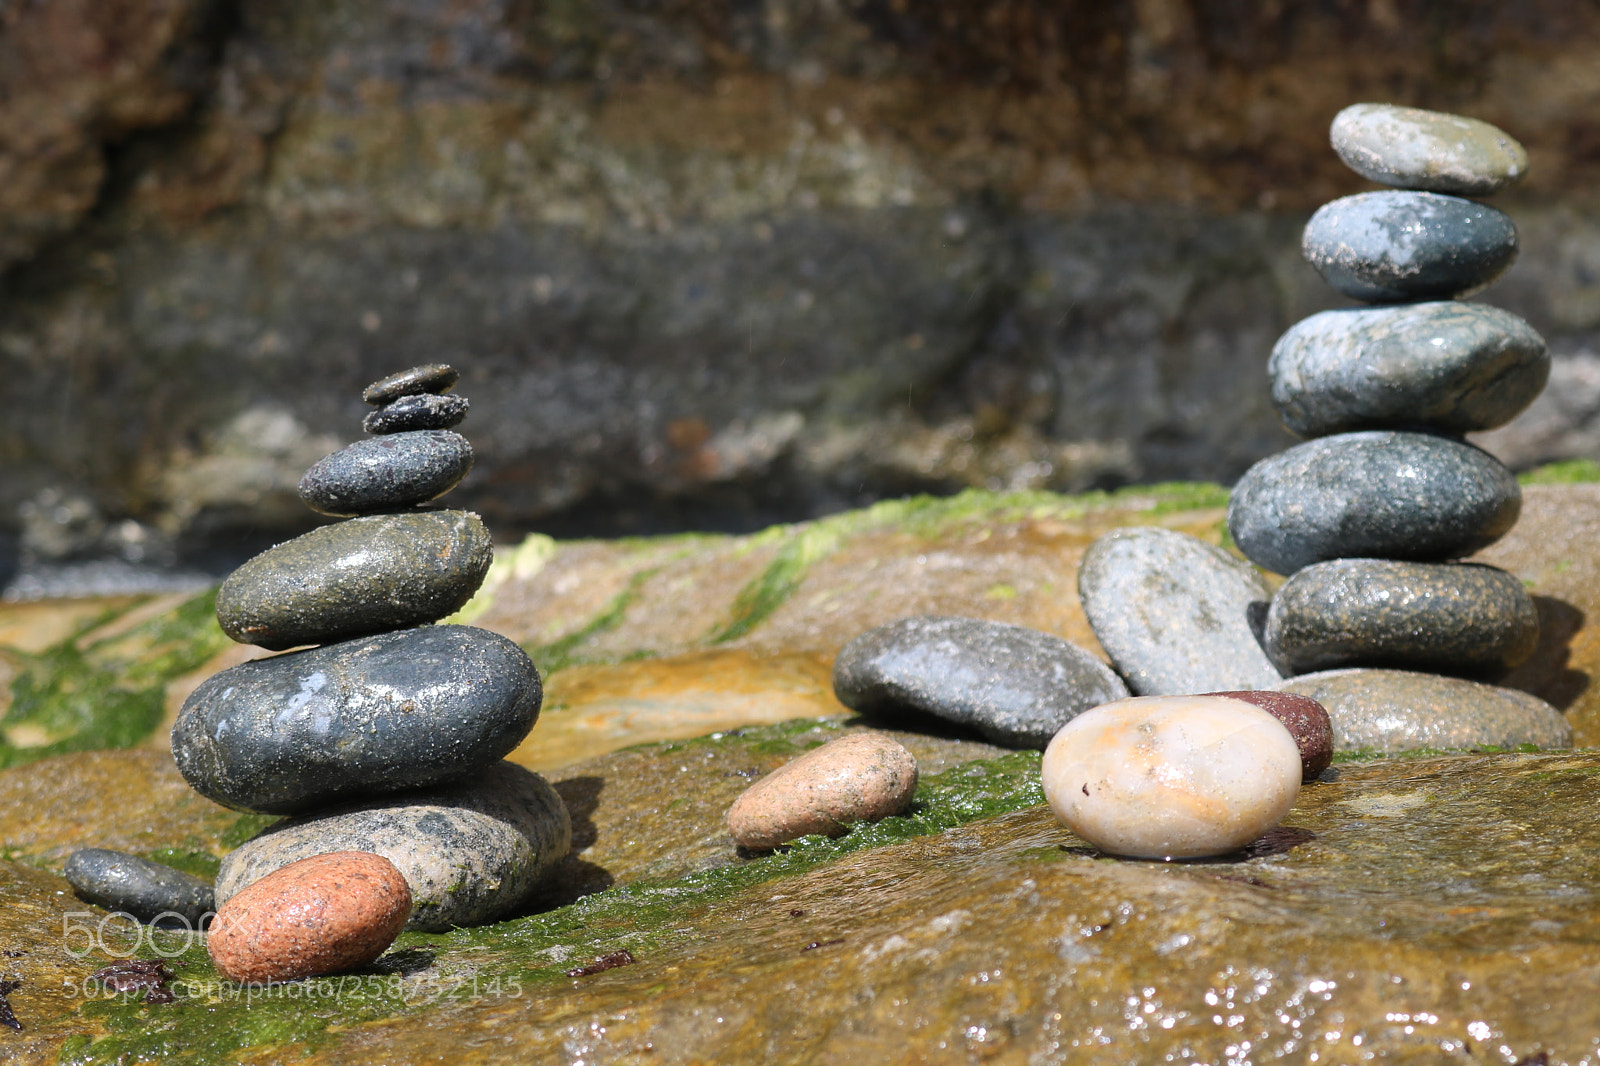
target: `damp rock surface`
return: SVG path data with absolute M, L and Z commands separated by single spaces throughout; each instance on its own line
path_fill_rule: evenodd
M 203 920 L 214 908 L 214 892 L 211 884 L 167 865 L 123 852 L 102 848 L 82 848 L 68 856 L 62 875 L 71 883 L 79 898 L 110 911 L 131 914 L 141 922 L 150 923 L 159 919 L 168 924 L 181 924 L 190 929 L 200 929 Z
M 1282 676 L 1263 651 L 1250 624 L 1251 609 L 1263 610 L 1272 593 L 1263 578 L 1247 563 L 1198 538 L 1163 528 L 1139 527 L 1113 531 L 1095 541 L 1085 554 L 1078 576 L 1078 593 L 1096 636 L 1135 695 L 1167 695 L 1222 689 L 1268 688 L 1280 682 Z
M 301 498 L 308 506 L 322 514 L 344 517 L 394 510 L 428 502 L 452 490 L 471 469 L 474 454 L 466 438 L 452 431 L 435 430 L 394 433 L 358 441 L 324 458 L 307 470 L 297 486 Z
M 1477 119 L 1416 108 L 1377 103 L 1361 103 L 1348 106 L 1337 114 L 1330 128 L 1330 142 L 1341 160 L 1362 176 L 1384 185 L 1465 196 L 1487 196 L 1514 184 L 1528 172 L 1528 155 L 1523 145 L 1497 127 Z
M 835 693 L 843 704 L 871 718 L 903 722 L 923 715 L 971 728 L 993 742 L 1012 747 L 1043 748 L 1063 725 L 1082 710 L 1127 695 L 1127 687 L 1108 667 L 1082 648 L 1049 633 L 1018 626 L 966 617 L 919 616 L 888 623 L 856 636 L 837 654 L 833 676 Z
M 918 777 L 917 761 L 900 743 L 883 733 L 871 732 L 848 735 L 831 741 L 782 766 L 753 785 L 739 797 L 728 811 L 727 822 L 734 841 L 748 849 L 769 849 L 809 834 L 841 835 L 857 822 L 869 822 L 902 812 L 911 804 Z
M 436 621 L 460 609 L 480 586 L 492 560 L 492 542 L 481 520 L 469 511 L 445 511 L 363 516 L 316 529 L 259 554 L 232 572 L 222 584 L 216 600 L 217 621 L 233 640 L 277 650 L 303 645 L 324 643 Z
M 400 791 L 469 778 L 514 750 L 536 723 L 542 699 L 541 679 L 523 649 L 500 635 L 471 626 L 443 625 L 398 631 L 242 663 L 206 679 L 186 699 L 172 733 L 172 751 L 181 771 L 197 792 L 232 808 L 273 813 L 293 813 L 359 796 Z

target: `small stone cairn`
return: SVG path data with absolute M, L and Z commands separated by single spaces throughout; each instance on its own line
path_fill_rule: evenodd
M 543 873 L 570 850 L 571 822 L 561 799 L 541 777 L 503 760 L 532 730 L 543 698 L 539 674 L 521 647 L 496 634 L 466 625 L 432 624 L 460 609 L 479 587 L 493 558 L 489 534 L 475 513 L 425 506 L 455 487 L 472 467 L 473 452 L 466 439 L 451 429 L 467 414 L 467 400 L 450 393 L 458 374 L 448 366 L 428 364 L 385 378 L 366 389 L 362 397 L 376 408 L 364 422 L 370 436 L 326 457 L 306 472 L 298 491 L 315 511 L 345 519 L 276 546 L 245 563 L 224 581 L 217 598 L 217 620 L 232 639 L 274 650 L 314 646 L 241 664 L 210 677 L 186 701 L 171 734 L 178 769 L 198 792 L 234 809 L 292 816 L 225 857 L 215 886 L 218 906 L 259 878 L 300 859 L 335 852 L 368 852 L 389 859 L 405 878 L 414 899 L 408 928 L 437 930 L 495 920 L 525 904 Z

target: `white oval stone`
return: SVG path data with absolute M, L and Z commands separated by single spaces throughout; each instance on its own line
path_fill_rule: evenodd
M 1055 814 L 1074 833 L 1107 853 L 1138 858 L 1194 858 L 1224 854 L 1250 843 L 1279 822 L 1293 806 L 1301 781 L 1300 751 L 1288 730 L 1271 714 L 1239 699 L 1209 696 L 1160 696 L 1123 699 L 1088 710 L 1064 726 L 1049 743 L 1042 762 L 1043 790 Z

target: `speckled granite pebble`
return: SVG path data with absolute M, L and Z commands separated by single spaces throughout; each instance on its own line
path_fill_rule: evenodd
M 263 984 L 337 972 L 371 963 L 388 948 L 405 924 L 413 905 L 407 883 L 393 864 L 379 855 L 343 851 L 311 857 L 278 870 L 233 896 L 220 908 L 207 939 L 207 950 L 220 973 L 237 982 Z
M 1455 434 L 1502 426 L 1526 408 L 1545 386 L 1551 365 L 1543 339 L 1521 317 L 1485 304 L 1446 300 L 1391 307 L 1341 309 L 1316 314 L 1297 323 L 1278 340 L 1267 363 L 1274 404 L 1287 427 L 1304 438 L 1368 428 L 1428 427 Z
M 297 486 L 302 500 L 316 512 L 337 516 L 352 516 L 405 508 L 437 498 L 455 487 L 472 468 L 473 452 L 465 437 L 445 429 L 396 433 L 360 440 L 327 456 L 308 469 Z
M 1572 729 L 1558 710 L 1536 697 L 1520 691 L 1457 678 L 1408 671 L 1352 668 L 1303 675 L 1284 682 L 1278 689 L 1314 698 L 1326 708 L 1333 726 L 1335 751 L 1397 752 L 1422 748 L 1459 749 L 1480 746 L 1515 746 L 1527 744 L 1542 748 L 1564 748 L 1572 745 Z
M 1116 530 L 1098 539 L 1086 552 L 1077 577 L 1080 598 L 1094 633 L 1135 695 L 1181 694 L 1216 689 L 1253 689 L 1275 686 L 1282 678 L 1259 644 L 1248 621 L 1252 603 L 1263 611 L 1272 594 L 1264 580 L 1250 565 L 1197 538 L 1162 528 L 1141 527 Z
M 390 403 L 404 396 L 422 394 L 441 394 L 449 391 L 459 380 L 458 372 L 447 364 L 427 364 L 414 367 L 383 378 L 366 387 L 362 395 L 364 401 L 371 405 L 378 406 Z
M 911 804 L 918 777 L 916 760 L 909 751 L 887 734 L 868 732 L 840 737 L 804 754 L 762 778 L 739 796 L 727 813 L 727 826 L 736 843 L 749 849 L 767 850 L 809 834 L 843 835 L 853 823 L 874 821 L 904 812 Z
M 323 643 L 434 621 L 463 607 L 481 583 L 492 560 L 492 542 L 478 515 L 463 511 L 450 510 L 360 517 L 317 529 L 259 554 L 230 574 L 217 593 L 216 610 L 220 626 L 233 640 L 279 650 L 306 644 Z
M 1023 627 L 964 617 L 919 616 L 900 620 L 866 631 L 847 643 L 834 662 L 833 683 L 838 700 L 862 714 L 894 720 L 929 715 L 975 729 L 992 742 L 1010 747 L 1043 748 L 1065 723 L 1084 709 L 1127 695 L 1127 688 L 1111 669 L 1083 649 L 1051 634 Z
M 1521 144 L 1493 125 L 1463 116 L 1387 104 L 1364 103 L 1347 106 L 1333 119 L 1329 140 L 1342 161 L 1364 177 L 1381 184 L 1465 196 L 1485 196 L 1521 180 L 1528 168 L 1528 156 Z
M 239 664 L 207 678 L 186 699 L 172 732 L 172 751 L 180 771 L 198 793 L 229 807 L 274 813 L 293 813 L 357 796 L 396 792 L 469 777 L 514 750 L 536 722 L 542 697 L 540 677 L 525 651 L 503 636 L 470 626 L 442 625 L 397 631 Z
M 367 415 L 362 426 L 367 433 L 379 435 L 410 431 L 451 428 L 464 420 L 469 408 L 469 402 L 464 396 L 452 395 L 417 394 L 404 396 Z
M 160 924 L 199 930 L 206 915 L 214 909 L 213 887 L 203 880 L 158 862 L 110 849 L 88 848 L 74 851 L 66 860 L 63 875 L 82 899 L 111 911 L 131 914 L 141 922 L 151 923 L 161 918 Z
M 1110 854 L 1140 858 L 1197 858 L 1224 854 L 1248 844 L 1279 822 L 1293 806 L 1302 778 L 1301 754 L 1283 723 L 1259 707 L 1231 698 L 1212 696 L 1166 696 L 1125 699 L 1086 711 L 1061 730 L 1046 749 L 1041 768 L 1044 793 L 1058 819 L 1080 837 Z
M 500 762 L 463 784 L 337 808 L 278 823 L 224 858 L 217 880 L 217 900 L 224 904 L 246 886 L 285 865 L 313 855 L 342 850 L 366 851 L 386 857 L 399 869 L 410 888 L 414 903 L 407 929 L 436 932 L 493 921 L 511 915 L 526 903 L 547 870 L 567 855 L 571 846 L 571 819 L 561 798 L 542 777 L 512 763 Z
M 1265 644 L 1288 675 L 1346 666 L 1379 666 L 1496 677 L 1526 660 L 1538 642 L 1538 620 L 1533 601 L 1516 576 L 1488 565 L 1461 563 L 1428 564 L 1375 559 L 1341 559 L 1308 566 L 1295 573 L 1275 594 L 1265 622 Z
M 1235 541 L 1246 556 L 1267 569 L 1286 575 L 1320 560 L 1355 557 L 1437 561 L 1465 556 L 1499 539 L 1514 525 L 1520 509 L 1521 491 L 1512 473 L 1486 452 L 1466 444 L 1426 434 L 1392 431 L 1369 431 L 1318 438 L 1257 462 L 1236 484 L 1230 496 L 1228 526 Z
M 1329 284 L 1349 297 L 1368 302 L 1447 299 L 1477 291 L 1494 281 L 1514 260 L 1518 247 L 1516 230 L 1509 217 L 1494 208 L 1467 200 L 1433 193 L 1384 191 L 1353 195 L 1327 203 L 1314 214 L 1303 232 L 1302 249 L 1304 256 Z
M 1314 780 L 1331 764 L 1333 753 L 1333 737 L 1330 717 L 1320 703 L 1308 697 L 1291 693 L 1267 690 L 1212 692 L 1205 695 L 1226 696 L 1244 701 L 1260 708 L 1279 720 L 1294 739 L 1301 755 L 1303 783 Z

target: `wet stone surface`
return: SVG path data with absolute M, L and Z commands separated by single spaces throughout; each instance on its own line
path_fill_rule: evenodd
M 62 874 L 72 885 L 79 898 L 110 911 L 131 914 L 142 922 L 164 921 L 182 923 L 185 928 L 199 929 L 203 920 L 214 908 L 213 885 L 194 876 L 142 857 L 104 848 L 84 848 L 71 853 Z
M 181 771 L 199 793 L 233 808 L 290 814 L 356 796 L 400 791 L 469 778 L 514 750 L 537 721 L 542 695 L 540 676 L 523 649 L 500 635 L 470 626 L 442 625 L 399 631 L 243 663 L 206 679 L 187 699 L 172 734 L 172 751 Z
M 1551 364 L 1543 339 L 1520 317 L 1490 305 L 1468 302 L 1436 301 L 1394 307 L 1338 309 L 1313 315 L 1292 326 L 1275 345 L 1268 364 L 1273 403 L 1288 428 L 1304 438 L 1359 429 L 1427 427 L 1453 434 L 1503 426 L 1522 411 L 1544 388 Z
M 487 573 L 493 554 L 489 535 L 478 516 L 461 510 L 359 517 L 317 529 L 255 556 L 227 577 L 217 595 L 217 618 L 224 631 L 237 641 L 276 650 L 334 641 L 436 621 L 456 611 L 471 598 Z
M 1490 284 L 1512 264 L 1518 249 L 1516 230 L 1509 217 L 1496 209 L 1464 199 L 1425 192 L 1373 192 L 1344 197 L 1323 206 L 1312 216 L 1303 233 L 1302 253 L 1328 284 L 1349 297 L 1368 302 L 1445 299 L 1470 294 Z
M 924 715 L 973 729 L 990 741 L 1010 747 L 1042 748 L 1064 724 L 1083 710 L 1127 695 L 1126 686 L 1110 669 L 1086 651 L 1058 637 L 1040 631 L 973 618 L 922 616 L 886 624 L 855 637 L 840 652 L 834 663 L 834 691 L 844 705 L 872 719 L 906 724 Z
M 1164 695 L 1227 689 L 1269 688 L 1282 677 L 1260 646 L 1249 623 L 1252 605 L 1261 610 L 1272 595 L 1266 583 L 1252 567 L 1212 544 L 1171 530 L 1143 527 L 1113 531 L 1095 542 L 1085 554 L 1078 578 L 1078 592 L 1094 632 L 1135 695 Z
M 1462 679 L 1417 672 L 1383 669 L 1350 668 L 1306 674 L 1283 682 L 1279 690 L 1312 697 L 1326 708 L 1333 726 L 1335 751 L 1389 753 L 1420 749 L 1458 749 L 1478 746 L 1560 748 L 1571 746 L 1572 728 L 1554 707 L 1525 692 Z
M 1396 105 L 1364 103 L 1347 106 L 1333 119 L 1329 139 L 1340 159 L 1362 176 L 1385 185 L 1466 196 L 1487 196 L 1519 181 L 1528 171 L 1528 154 L 1519 142 L 1491 124 L 1462 116 Z
M 1538 619 L 1533 600 L 1515 575 L 1482 564 L 1423 564 L 1374 559 L 1341 559 L 1302 568 L 1277 591 L 1267 615 L 1264 641 L 1275 660 L 1291 675 L 1344 666 L 1378 666 L 1496 678 L 1527 659 L 1538 642 Z
M 454 395 L 413 394 L 400 397 L 366 416 L 363 422 L 363 429 L 370 434 L 380 435 L 411 431 L 448 429 L 460 423 L 468 412 L 469 402 L 465 397 Z
M 371 384 L 363 390 L 362 397 L 366 403 L 376 406 L 392 403 L 404 396 L 423 394 L 440 394 L 448 392 L 459 380 L 459 374 L 454 368 L 446 364 L 424 364 L 387 376 Z
M 504 761 L 461 784 L 344 806 L 281 822 L 229 854 L 223 861 L 216 882 L 217 902 L 222 906 L 249 884 L 292 862 L 333 851 L 361 851 L 383 856 L 398 868 L 411 890 L 414 904 L 406 928 L 438 932 L 457 926 L 474 926 L 511 915 L 527 903 L 545 873 L 568 853 L 571 846 L 572 824 L 562 799 L 541 776 Z
M 1315 439 L 1257 462 L 1237 483 L 1230 498 L 1228 526 L 1241 551 L 1263 568 L 1286 575 L 1315 562 L 1338 558 L 1392 558 L 1416 561 L 1438 561 L 1465 556 L 1496 541 L 1516 523 L 1522 492 L 1513 474 L 1485 451 L 1443 437 L 1396 431 L 1365 431 Z
M 321 514 L 345 517 L 399 509 L 430 501 L 452 490 L 472 468 L 473 452 L 465 437 L 450 431 L 434 430 L 395 433 L 358 441 L 322 459 L 305 472 L 297 487 L 302 501 Z

